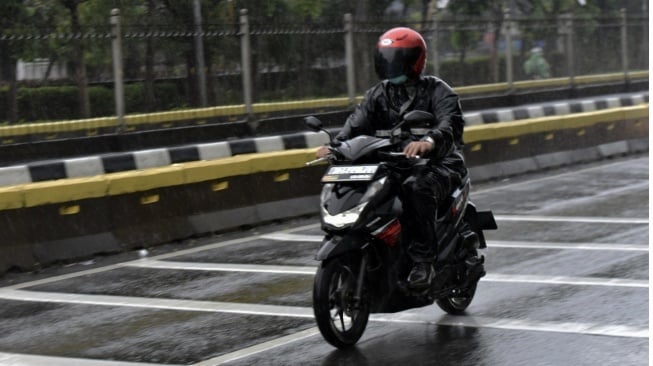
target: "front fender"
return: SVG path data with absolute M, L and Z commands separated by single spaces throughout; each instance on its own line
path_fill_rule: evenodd
M 316 260 L 321 261 L 338 256 L 344 253 L 352 251 L 359 251 L 368 242 L 364 238 L 357 236 L 351 236 L 339 236 L 325 237 L 320 248 L 315 257 Z

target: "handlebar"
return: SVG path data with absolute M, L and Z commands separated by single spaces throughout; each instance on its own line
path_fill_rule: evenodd
M 408 158 L 405 153 L 401 152 L 379 152 L 379 155 L 385 155 L 391 157 L 402 157 L 408 159 Z M 421 159 L 421 156 L 417 155 L 414 159 Z
M 395 157 L 403 157 L 407 158 L 406 154 L 402 152 L 389 152 L 388 155 Z M 421 158 L 418 154 L 417 156 L 416 154 L 415 159 L 419 159 Z
M 327 156 L 310 161 L 306 162 L 305 165 L 306 166 L 311 166 L 320 163 L 324 161 L 328 161 L 330 159 L 329 156 L 331 155 L 327 155 Z
M 305 163 L 305 166 L 311 166 L 327 161 L 333 161 L 335 158 L 335 154 L 331 153 L 323 157 L 313 160 L 309 161 Z M 408 159 L 408 157 L 402 152 L 379 152 L 379 155 L 384 155 L 391 158 L 403 158 Z M 421 155 L 420 157 L 419 155 L 414 158 L 416 160 L 417 160 L 421 159 Z M 413 160 L 413 159 L 409 159 L 409 160 Z

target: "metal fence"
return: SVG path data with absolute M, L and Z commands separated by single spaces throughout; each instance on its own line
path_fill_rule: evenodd
M 196 24 L 183 27 L 158 25 L 121 24 L 119 12 L 114 12 L 107 24 L 86 28 L 80 34 L 0 34 L 0 43 L 7 49 L 28 48 L 32 60 L 21 62 L 15 106 L 18 122 L 81 118 L 75 79 L 85 78 L 89 83 L 90 117 L 111 116 L 199 107 L 240 105 L 229 118 L 238 118 L 253 112 L 252 106 L 256 103 L 340 97 L 351 102 L 376 80 L 373 64 L 373 49 L 379 35 L 393 26 L 409 26 L 421 31 L 429 46 L 427 73 L 435 73 L 455 87 L 493 83 L 510 83 L 531 78 L 524 70 L 524 65 L 536 48 L 540 48 L 550 70 L 549 78 L 569 78 L 571 84 L 580 75 L 611 73 L 622 73 L 625 80 L 633 70 L 648 70 L 648 15 L 622 13 L 618 16 L 585 18 L 562 15 L 555 18 L 535 18 L 513 17 L 506 13 L 500 18 L 452 18 L 417 21 L 401 19 L 357 20 L 346 14 L 342 19 L 306 23 L 281 20 L 274 24 L 250 23 L 247 12 L 242 10 L 237 24 Z M 85 74 L 64 57 L 72 49 L 82 47 L 85 55 Z M 62 50 L 59 60 L 44 52 L 54 43 Z M 12 91 L 6 85 L 0 89 L 0 97 L 9 100 Z M 10 120 L 9 116 L 0 114 L 0 121 Z M 4 72 L 0 83 L 9 84 Z

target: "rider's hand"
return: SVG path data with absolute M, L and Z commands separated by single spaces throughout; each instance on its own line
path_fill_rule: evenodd
M 404 148 L 403 153 L 409 158 L 423 157 L 429 152 L 433 150 L 434 146 L 432 142 L 426 141 L 412 141 Z
M 330 153 L 330 151 L 328 147 L 323 145 L 324 146 L 320 146 L 316 152 L 316 157 L 318 158 L 322 158 L 326 156 Z

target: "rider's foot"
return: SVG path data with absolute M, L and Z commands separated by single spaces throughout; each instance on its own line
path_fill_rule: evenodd
M 434 272 L 433 268 L 431 264 L 427 262 L 420 262 L 415 264 L 408 277 L 408 286 L 413 289 L 421 289 L 429 287 L 434 277 Z

